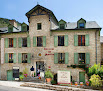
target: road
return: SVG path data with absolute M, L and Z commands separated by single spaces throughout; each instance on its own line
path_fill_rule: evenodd
M 24 87 L 17 88 L 13 87 L 1 86 L 0 87 L 0 91 L 54 91 L 52 90 L 48 90 L 35 88 L 32 88 L 28 87 L 30 88 Z

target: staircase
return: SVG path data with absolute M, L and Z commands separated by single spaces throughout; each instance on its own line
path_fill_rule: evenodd
M 44 78 L 39 79 L 39 77 L 35 77 L 27 76 L 29 77 L 24 77 L 23 81 L 26 82 L 31 82 L 40 83 L 44 83 L 45 78 L 44 80 Z

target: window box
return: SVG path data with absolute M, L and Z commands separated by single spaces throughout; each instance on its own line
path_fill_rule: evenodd
M 22 60 L 22 63 L 27 63 L 27 60 Z
M 13 59 L 9 59 L 9 63 L 13 63 Z
M 60 61 L 57 63 L 62 64 L 64 63 L 64 60 L 58 60 Z

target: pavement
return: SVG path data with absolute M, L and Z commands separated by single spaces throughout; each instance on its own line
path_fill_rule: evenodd
M 22 87 L 19 85 L 25 84 L 25 82 L 21 82 L 11 81 L 0 81 L 0 85 L 3 86 L 16 88 L 29 90 L 38 91 L 54 91 L 52 90 L 43 89 L 37 88 L 26 87 Z M 1 91 L 1 90 L 0 89 L 0 91 Z M 7 91 L 7 90 L 6 89 L 6 91 Z

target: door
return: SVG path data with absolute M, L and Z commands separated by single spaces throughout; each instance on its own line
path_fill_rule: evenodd
M 12 70 L 8 70 L 7 73 L 7 80 L 9 80 L 9 81 L 13 80 L 13 74 Z
M 85 85 L 85 72 L 79 72 L 79 82 L 83 82 Z
M 44 62 L 43 61 L 40 61 L 36 62 L 36 74 L 38 69 L 41 71 L 39 72 L 44 72 Z

